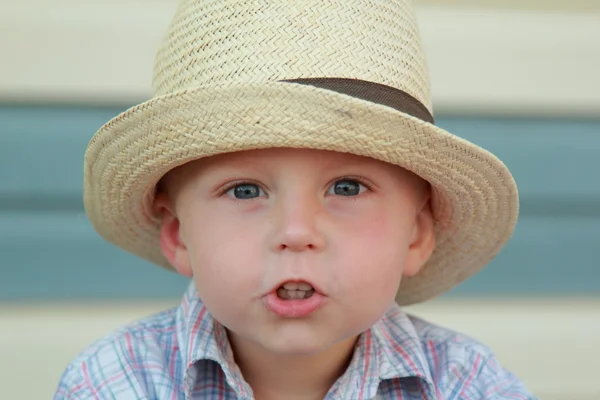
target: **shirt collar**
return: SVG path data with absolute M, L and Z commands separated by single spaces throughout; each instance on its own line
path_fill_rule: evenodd
M 409 317 L 408 317 L 395 302 L 387 311 L 383 317 L 359 338 L 351 364 L 336 386 L 341 398 L 373 398 L 376 394 L 381 381 L 392 379 L 417 379 L 421 382 L 422 397 L 426 399 L 435 398 L 435 389 L 421 341 Z M 186 374 L 185 388 L 186 394 L 190 399 L 197 372 L 197 363 L 203 360 L 211 360 L 219 364 L 224 372 L 227 382 L 236 392 L 239 398 L 251 398 L 252 390 L 243 378 L 241 372 L 235 363 L 225 328 L 211 316 L 201 300 L 192 281 L 177 312 L 178 340 Z
M 243 378 L 242 374 L 234 360 L 232 351 L 225 328 L 212 317 L 201 300 L 193 281 L 192 281 L 185 293 L 181 304 L 177 312 L 177 333 L 184 370 L 186 374 L 184 385 L 186 398 L 190 398 L 196 381 L 198 363 L 207 360 L 213 361 L 219 364 L 225 375 L 227 384 L 234 389 L 239 399 L 251 398 L 252 390 Z
M 383 317 L 359 338 L 354 356 L 346 372 L 338 382 L 336 386 L 340 398 L 355 398 L 368 399 L 375 398 L 381 382 L 386 380 L 397 379 L 403 381 L 402 385 L 406 388 L 412 388 L 419 393 L 419 398 L 428 399 L 436 399 L 436 389 L 428 365 L 427 359 L 423 351 L 421 341 L 409 317 L 394 303 L 388 310 Z

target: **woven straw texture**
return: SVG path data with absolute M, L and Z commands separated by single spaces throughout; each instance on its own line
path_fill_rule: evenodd
M 153 263 L 170 268 L 158 246 L 159 220 L 151 211 L 155 185 L 164 174 L 175 167 L 195 159 L 225 152 L 273 147 L 310 148 L 354 153 L 403 166 L 428 180 L 433 187 L 432 207 L 436 218 L 437 246 L 429 262 L 417 276 L 403 280 L 397 298 L 398 303 L 405 305 L 423 301 L 443 293 L 484 267 L 503 247 L 513 232 L 518 214 L 518 196 L 514 180 L 504 165 L 492 154 L 431 124 L 386 106 L 320 88 L 281 81 L 288 79 L 330 77 L 358 79 L 382 84 L 407 92 L 432 112 L 428 72 L 414 15 L 409 1 L 330 0 L 326 2 L 304 1 L 285 2 L 268 0 L 184 0 L 180 4 L 156 56 L 153 98 L 124 112 L 103 126 L 92 139 L 85 156 L 84 203 L 92 225 L 106 240 Z

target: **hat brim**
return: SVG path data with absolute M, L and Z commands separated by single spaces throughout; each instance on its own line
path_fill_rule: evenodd
M 228 152 L 277 147 L 308 148 L 344 152 L 369 157 L 401 166 L 429 181 L 433 188 L 432 207 L 436 221 L 436 248 L 426 265 L 416 276 L 403 279 L 396 300 L 402 306 L 427 300 L 442 294 L 482 269 L 502 248 L 513 234 L 518 214 L 518 192 L 513 178 L 503 163 L 491 153 L 434 125 L 388 107 L 327 90 L 294 83 L 271 82 L 188 90 L 152 99 L 128 110 L 107 123 L 92 137 L 85 155 L 84 180 L 84 204 L 92 225 L 105 240 L 148 261 L 167 268 L 172 268 L 161 252 L 159 244 L 160 221 L 152 210 L 155 185 L 169 170 L 192 160 Z

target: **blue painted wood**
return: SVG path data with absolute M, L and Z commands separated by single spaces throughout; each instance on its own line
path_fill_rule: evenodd
M 0 300 L 29 299 L 116 298 L 156 298 L 179 297 L 187 281 L 181 277 L 145 262 L 106 243 L 93 231 L 83 211 L 81 199 L 83 155 L 87 144 L 96 129 L 121 110 L 109 108 L 0 107 L 0 285 Z M 502 253 L 481 273 L 457 288 L 449 295 L 481 295 L 600 294 L 600 264 L 595 253 L 600 240 L 600 121 L 501 119 L 438 117 L 439 125 L 496 153 L 510 168 L 520 186 L 522 208 L 520 221 L 513 239 Z
M 29 299 L 117 298 L 161 298 L 181 295 L 185 282 L 184 278 L 141 260 L 105 242 L 98 237 L 85 216 L 81 213 L 66 211 L 38 213 L 0 213 L 0 252 L 3 256 L 2 278 L 0 282 L 0 300 Z
M 80 213 L 62 211 L 49 213 L 0 213 L 0 252 L 3 262 L 0 284 L 0 300 L 23 298 L 38 299 L 105 298 L 163 298 L 180 296 L 187 280 L 173 273 L 139 259 L 101 240 L 92 229 L 85 216 Z M 600 294 L 600 271 L 596 254 L 600 232 L 600 218 L 557 218 L 549 216 L 525 217 L 520 222 L 514 237 L 502 253 L 482 272 L 456 289 L 451 293 L 465 295 L 481 295 Z
M 520 187 L 521 198 L 526 209 L 534 203 L 548 203 L 545 207 L 552 207 L 554 203 L 572 202 L 587 208 L 600 197 L 600 184 L 595 184 L 600 167 L 600 120 L 580 121 L 572 120 L 486 119 L 439 117 L 438 124 L 452 132 L 486 148 L 499 156 L 511 170 Z M 0 202 L 0 206 L 17 208 L 34 207 L 56 208 L 81 207 L 83 156 L 87 143 L 98 128 L 122 109 L 113 109 L 0 107 Z M 30 203 L 36 199 L 40 199 L 35 206 Z
M 15 200 L 17 205 L 22 201 L 28 202 L 32 199 L 39 198 L 38 204 L 43 207 L 42 203 L 48 200 L 52 202 L 56 199 L 66 200 L 81 205 L 81 196 L 83 173 L 83 158 L 86 146 L 95 131 L 115 110 L 93 109 L 33 108 L 25 107 L 0 107 L 0 183 L 0 198 Z
M 550 198 L 565 200 L 591 199 L 600 200 L 600 184 L 596 184 L 600 170 L 600 120 L 562 120 L 548 119 L 544 120 L 534 119 L 479 119 L 455 118 L 440 118 L 440 125 L 445 129 L 485 148 L 497 155 L 511 170 L 520 188 L 521 197 L 542 200 Z

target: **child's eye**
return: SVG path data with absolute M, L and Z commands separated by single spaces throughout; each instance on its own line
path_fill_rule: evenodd
M 244 184 L 239 184 L 228 190 L 226 193 L 228 196 L 243 200 L 256 198 L 264 195 L 264 192 L 258 185 L 250 183 L 242 183 Z
M 361 193 L 367 189 L 364 185 L 357 181 L 352 179 L 342 179 L 334 182 L 328 191 L 328 194 L 334 195 L 345 196 L 355 196 Z

